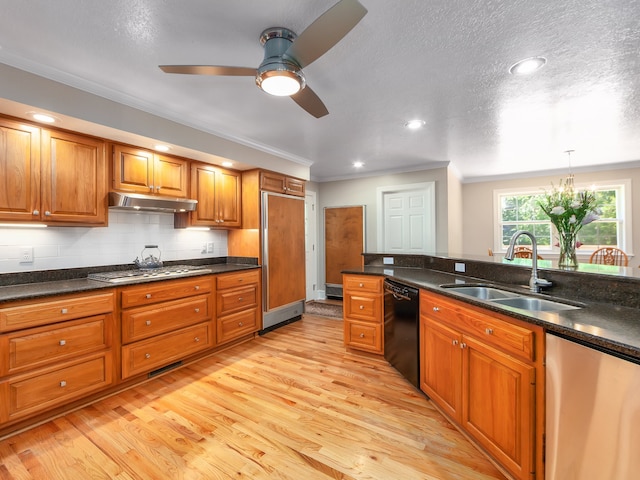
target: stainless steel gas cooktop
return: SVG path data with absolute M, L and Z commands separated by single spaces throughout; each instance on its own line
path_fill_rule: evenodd
M 94 280 L 110 283 L 124 283 L 147 279 L 158 279 L 182 277 L 199 274 L 203 274 L 212 273 L 211 269 L 200 266 L 178 265 L 175 265 L 152 269 L 136 269 L 132 270 L 104 272 L 89 274 L 88 278 Z

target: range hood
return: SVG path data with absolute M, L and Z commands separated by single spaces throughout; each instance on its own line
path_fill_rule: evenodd
M 111 191 L 109 194 L 109 209 L 163 212 L 174 213 L 194 211 L 197 205 L 197 200 L 181 198 L 152 195 Z

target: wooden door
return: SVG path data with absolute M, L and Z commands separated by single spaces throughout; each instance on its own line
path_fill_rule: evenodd
M 150 194 L 153 193 L 153 172 L 154 156 L 152 152 L 132 147 L 117 144 L 113 146 L 113 188 L 117 190 Z
M 327 287 L 339 287 L 335 293 L 341 294 L 342 274 L 344 270 L 361 268 L 363 260 L 362 255 L 365 249 L 364 240 L 364 206 L 351 206 L 349 207 L 328 207 L 324 209 L 325 225 L 325 278 Z M 328 293 L 332 288 L 327 288 Z
M 191 220 L 190 225 L 197 226 L 214 226 L 217 220 L 215 200 L 215 179 L 216 175 L 215 170 L 212 166 L 203 164 L 192 164 L 191 171 L 191 186 L 193 195 L 198 202 L 196 210 L 190 213 Z
M 41 218 L 45 221 L 105 225 L 107 208 L 107 168 L 104 141 L 96 138 L 61 132 L 42 130 Z
M 263 286 L 266 290 L 266 301 L 265 310 L 268 311 L 298 301 L 305 301 L 305 248 L 304 215 L 304 199 L 273 194 L 264 194 L 267 207 L 266 213 L 265 238 L 267 249 L 266 256 L 267 284 Z
M 498 350 L 470 337 L 463 336 L 464 348 L 462 373 L 463 383 L 462 425 L 486 450 L 519 479 L 529 479 L 534 470 L 535 398 L 535 367 L 520 361 Z
M 216 200 L 218 213 L 217 217 L 220 222 L 219 226 L 228 227 L 242 227 L 241 216 L 241 177 L 239 172 L 219 169 L 216 174 Z
M 162 155 L 154 154 L 153 175 L 153 192 L 162 195 L 181 198 L 186 198 L 188 195 L 188 186 L 189 164 L 187 160 L 179 158 Z
M 420 388 L 453 419 L 459 422 L 461 417 L 462 396 L 461 389 L 462 350 L 460 347 L 462 336 L 459 332 L 437 321 L 421 316 L 420 335 Z
M 39 211 L 40 197 L 40 129 L 8 119 L 0 118 L 0 221 L 26 221 L 39 219 L 39 212 L 35 217 L 33 211 Z

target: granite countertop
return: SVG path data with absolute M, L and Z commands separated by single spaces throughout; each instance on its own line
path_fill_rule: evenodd
M 422 268 L 413 268 L 374 266 L 366 266 L 361 269 L 344 271 L 343 273 L 381 275 L 404 284 L 427 290 L 523 320 L 543 327 L 548 331 L 583 343 L 595 348 L 604 349 L 616 354 L 640 362 L 640 310 L 608 303 L 579 301 L 584 307 L 578 309 L 555 312 L 532 312 L 504 306 L 457 293 L 452 288 L 442 288 L 441 285 L 457 283 L 478 283 L 489 284 L 515 291 L 514 285 L 506 285 L 471 277 Z M 519 293 L 554 300 L 566 301 L 570 303 L 572 299 L 557 298 L 544 293 L 534 294 L 523 288 Z
M 37 281 L 21 284 L 0 286 L 0 304 L 9 301 L 33 299 L 49 296 L 82 292 L 126 286 L 151 282 L 181 279 L 205 275 L 225 273 L 244 270 L 260 268 L 260 266 L 255 264 L 233 263 L 217 263 L 201 265 L 207 268 L 207 272 L 198 271 L 179 277 L 137 277 L 137 279 L 117 284 L 93 280 L 84 277 L 45 281 Z M 45 273 L 42 278 L 46 278 Z

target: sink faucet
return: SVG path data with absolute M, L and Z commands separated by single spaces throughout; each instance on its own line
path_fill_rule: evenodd
M 531 232 L 523 230 L 519 230 L 514 233 L 511 239 L 504 258 L 509 261 L 513 260 L 516 240 L 522 235 L 526 235 L 531 239 L 532 245 L 532 271 L 529 283 L 530 290 L 535 293 L 539 292 L 541 287 L 550 287 L 553 283 L 544 279 L 538 278 L 537 265 L 538 258 L 537 251 L 537 242 L 535 237 Z

